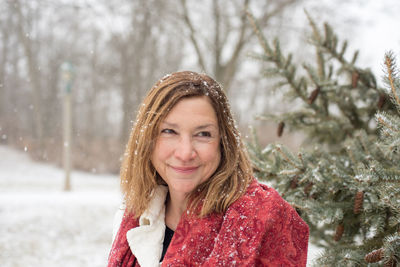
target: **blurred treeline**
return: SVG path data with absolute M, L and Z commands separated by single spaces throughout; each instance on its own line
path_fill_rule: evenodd
M 72 102 L 73 164 L 75 168 L 97 172 L 118 172 L 119 162 L 132 125 L 137 107 L 148 89 L 160 78 L 168 73 L 184 69 L 205 72 L 216 78 L 224 87 L 229 96 L 239 125 L 245 129 L 251 117 L 269 108 L 280 109 L 266 92 L 267 82 L 260 74 L 261 66 L 258 61 L 250 58 L 247 54 L 258 50 L 258 43 L 245 14 L 246 7 L 255 15 L 267 36 L 286 38 L 281 32 L 282 23 L 292 11 L 299 7 L 300 0 L 276 0 L 262 1 L 240 0 L 201 1 L 191 0 L 74 0 L 2 0 L 0 5 L 0 142 L 24 149 L 34 158 L 61 164 L 62 148 L 62 107 L 66 81 L 61 67 L 66 61 L 73 65 Z M 269 135 L 275 135 L 275 129 L 263 131 L 263 138 L 267 139 Z

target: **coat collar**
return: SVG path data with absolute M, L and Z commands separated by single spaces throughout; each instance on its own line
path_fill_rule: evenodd
M 126 235 L 128 243 L 133 253 L 142 267 L 160 266 L 160 260 L 162 252 L 165 229 L 165 202 L 167 195 L 169 189 L 165 186 L 159 185 L 155 190 L 148 209 L 139 217 L 139 226 L 129 230 Z

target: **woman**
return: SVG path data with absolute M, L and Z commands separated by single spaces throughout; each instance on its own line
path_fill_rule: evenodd
M 253 177 L 250 161 L 238 131 L 235 126 L 227 99 L 219 84 L 207 75 L 186 71 L 167 75 L 154 85 L 141 106 L 127 146 L 121 170 L 121 185 L 124 195 L 125 205 L 117 221 L 112 248 L 109 257 L 108 266 L 232 266 L 305 266 L 307 257 L 308 227 L 291 206 L 281 198 L 275 190 L 259 183 Z

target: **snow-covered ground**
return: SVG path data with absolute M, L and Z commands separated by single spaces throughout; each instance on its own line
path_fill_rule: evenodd
M 63 192 L 63 170 L 51 166 L 31 161 L 25 153 L 14 150 L 0 145 L 0 266 L 4 267 L 55 266 L 105 266 L 112 236 L 112 230 L 113 216 L 120 203 L 120 197 L 118 181 L 117 177 L 102 175 L 96 175 L 79 172 L 72 172 L 72 192 Z
M 62 170 L 46 164 L 33 162 L 25 153 L 0 145 L 0 267 L 45 267 L 49 266 L 88 267 L 105 266 L 111 242 L 113 217 L 119 205 L 121 199 L 117 176 L 97 175 L 80 172 L 72 172 L 72 192 L 63 192 L 63 182 L 64 175 Z M 309 262 L 315 257 L 318 251 L 314 246 L 310 246 L 309 253 Z

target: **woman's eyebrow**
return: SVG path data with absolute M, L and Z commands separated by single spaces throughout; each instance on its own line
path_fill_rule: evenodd
M 213 123 L 206 123 L 208 124 L 201 125 L 195 128 L 197 130 L 201 130 L 206 129 L 212 127 L 210 128 L 218 129 L 218 127 Z M 164 127 L 179 128 L 179 125 L 175 123 L 172 123 L 165 121 L 160 124 Z
M 213 128 L 218 129 L 215 124 L 210 123 L 210 124 L 201 125 L 197 127 L 196 126 L 196 130 L 200 130 L 210 128 L 210 127 Z
M 178 125 L 174 123 L 171 123 L 164 121 L 160 123 L 162 124 L 161 125 L 165 127 L 166 125 L 166 127 L 177 128 L 178 126 Z

